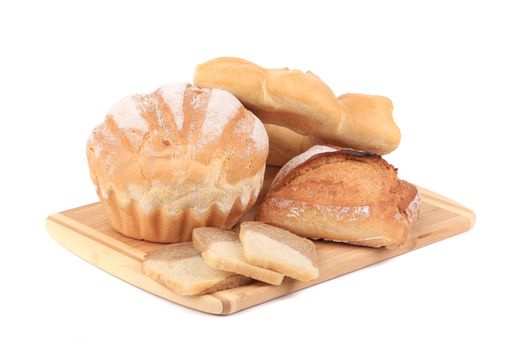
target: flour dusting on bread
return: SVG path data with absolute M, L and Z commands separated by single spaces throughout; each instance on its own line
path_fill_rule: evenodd
M 421 197 L 418 191 L 415 196 L 409 204 L 405 210 L 405 213 L 410 224 L 411 224 L 416 221 L 419 215 L 420 208 L 421 204 Z
M 273 197 L 266 200 L 271 204 L 278 208 L 287 210 L 287 217 L 297 217 L 301 215 L 305 208 L 315 208 L 321 213 L 325 215 L 335 216 L 337 218 L 341 218 L 349 215 L 352 217 L 360 216 L 368 218 L 371 210 L 369 205 L 353 206 L 350 207 L 318 204 L 308 203 L 300 201 L 280 198 L 276 197 Z
M 232 94 L 226 91 L 218 89 L 204 89 L 205 91 L 209 91 L 210 93 L 208 104 L 201 132 L 201 137 L 200 144 L 203 145 L 208 143 L 218 138 L 222 134 L 225 127 L 238 112 L 242 105 L 240 103 Z
M 264 148 L 268 146 L 268 135 L 264 126 L 262 122 L 257 118 L 253 116 L 254 124 L 253 131 L 251 137 L 255 144 L 258 148 Z
M 100 125 L 93 129 L 92 133 L 91 133 L 87 142 L 87 147 L 92 150 L 95 156 L 100 157 L 105 145 L 116 147 L 120 145 L 120 142 L 118 136 L 112 132 L 108 126 L 104 124 L 100 124 Z
M 313 207 L 317 208 L 321 212 L 326 215 L 334 215 L 337 217 L 341 217 L 346 215 L 350 215 L 354 217 L 359 215 L 368 218 L 370 215 L 370 206 L 368 205 L 354 206 L 350 207 L 340 206 L 326 205 L 318 204 L 314 204 Z
M 306 161 L 313 156 L 321 153 L 330 152 L 334 152 L 338 149 L 328 146 L 324 145 L 315 145 L 309 149 L 305 152 L 295 157 L 283 166 L 274 179 L 273 184 L 272 182 L 272 187 L 279 185 L 281 181 L 283 181 L 287 174 L 295 168 Z
M 122 99 L 116 104 L 111 108 L 108 114 L 113 116 L 113 118 L 118 128 L 123 129 L 131 129 L 138 130 L 144 133 L 148 131 L 148 124 L 141 114 L 135 102 L 131 96 L 129 96 Z
M 178 131 L 182 130 L 184 121 L 184 114 L 183 109 L 184 97 L 186 89 L 188 84 L 184 83 L 178 83 L 174 84 L 170 84 L 166 85 L 160 87 L 157 91 L 161 96 L 163 100 L 170 110 L 176 127 Z
M 245 140 L 245 144 L 246 150 L 245 154 L 248 155 L 256 151 L 267 148 L 269 143 L 268 140 L 268 136 L 264 126 L 262 122 L 253 114 L 250 111 L 246 110 L 246 117 L 237 122 L 235 126 L 235 134 L 239 137 L 247 137 Z

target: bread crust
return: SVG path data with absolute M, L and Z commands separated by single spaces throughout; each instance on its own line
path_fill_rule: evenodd
M 264 123 L 282 126 L 301 134 L 320 138 L 327 143 L 369 151 L 379 154 L 386 154 L 398 147 L 400 139 L 400 132 L 392 117 L 392 102 L 386 97 L 356 94 L 347 94 L 336 98 L 332 90 L 319 78 L 311 72 L 303 73 L 297 70 L 281 69 L 266 69 L 243 59 L 228 57 L 214 59 L 197 66 L 193 82 L 199 87 L 218 87 L 232 92 L 245 106 L 253 111 Z
M 142 272 L 160 284 L 180 295 L 200 295 L 237 287 L 250 283 L 252 280 L 247 277 L 224 271 L 219 272 L 221 278 L 216 277 L 214 283 L 209 280 L 205 280 L 199 281 L 197 276 L 191 281 L 185 281 L 169 273 L 165 267 L 174 263 L 190 258 L 200 257 L 200 252 L 195 249 L 190 241 L 177 244 L 167 245 L 148 254 L 142 264 Z
M 259 209 L 256 218 L 267 223 L 287 229 L 299 235 L 310 238 L 330 240 L 365 246 L 395 248 L 406 241 L 411 226 L 418 216 L 420 205 L 420 198 L 416 186 L 398 179 L 396 169 L 379 156 L 372 153 L 345 149 L 335 146 L 314 146 L 306 152 L 291 161 L 280 170 Z
M 121 100 L 110 110 L 103 123 L 94 129 L 87 143 L 87 155 L 92 179 L 114 229 L 129 237 L 157 242 L 173 243 L 191 240 L 192 228 L 207 225 L 230 229 L 246 211 L 254 204 L 261 188 L 268 149 L 268 139 L 262 123 L 229 92 L 217 89 L 201 89 L 188 84 L 172 84 L 163 86 L 151 94 L 130 96 Z
M 219 229 L 211 227 L 201 227 L 193 230 L 193 244 L 196 249 L 201 252 L 203 258 L 208 265 L 214 268 L 235 273 L 274 285 L 279 285 L 282 283 L 284 276 L 283 274 L 248 263 L 244 258 L 242 252 L 242 248 L 238 233 L 232 231 Z M 229 248 L 234 249 L 234 252 L 230 251 L 219 250 L 213 245 L 226 243 L 230 244 Z
M 264 124 L 266 130 L 269 138 L 269 151 L 267 161 L 267 165 L 278 166 L 282 166 L 288 162 L 291 159 L 307 150 L 314 145 L 326 143 L 324 139 L 318 137 L 302 135 L 288 128 L 272 124 Z
M 287 230 L 258 221 L 248 221 L 241 224 L 239 237 L 241 241 L 244 254 L 247 260 L 252 263 L 270 269 L 277 271 L 297 280 L 304 281 L 311 281 L 319 276 L 318 260 L 316 250 L 314 243 Z M 297 254 L 297 258 L 292 254 Z

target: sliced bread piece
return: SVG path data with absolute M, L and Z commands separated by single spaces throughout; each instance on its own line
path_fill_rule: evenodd
M 224 230 L 211 227 L 202 227 L 193 229 L 193 243 L 196 250 L 202 251 L 202 256 L 206 263 L 212 267 L 222 270 L 232 272 L 274 285 L 280 285 L 284 277 L 283 274 L 248 263 L 244 257 L 241 244 L 238 233 L 228 230 Z
M 167 245 L 147 255 L 142 264 L 142 271 L 151 278 L 178 294 L 183 295 L 195 295 L 204 294 L 226 289 L 233 288 L 249 283 L 252 280 L 247 277 L 224 271 L 213 268 L 206 264 L 199 252 L 193 246 L 191 242 L 175 244 Z
M 277 271 L 295 279 L 303 281 L 309 281 L 318 277 L 319 273 L 316 250 L 313 242 L 305 238 L 300 237 L 286 230 L 269 225 L 262 222 L 251 221 L 242 223 L 240 229 L 240 238 L 242 245 L 244 256 L 248 262 L 259 266 Z

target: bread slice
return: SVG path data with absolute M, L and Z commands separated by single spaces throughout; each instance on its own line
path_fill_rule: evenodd
M 245 258 L 250 263 L 280 272 L 292 278 L 303 281 L 309 281 L 318 277 L 319 273 L 317 262 L 317 256 L 314 243 L 307 239 L 298 236 L 286 230 L 259 222 L 250 221 L 241 223 L 240 238 Z
M 365 246 L 395 248 L 406 242 L 411 226 L 418 216 L 420 205 L 420 196 L 415 186 L 398 178 L 396 169 L 379 156 L 370 153 L 322 145 L 313 147 L 289 161 L 277 174 L 257 213 L 256 219 L 289 230 L 303 237 L 330 240 Z
M 206 263 L 212 267 L 222 270 L 232 272 L 274 285 L 280 285 L 284 277 L 283 274 L 267 269 L 248 263 L 244 257 L 241 244 L 238 233 L 228 230 L 224 230 L 211 227 L 203 227 L 193 229 L 193 244 L 196 249 L 202 252 L 202 256 Z
M 199 251 L 195 250 L 191 242 L 167 245 L 147 255 L 142 264 L 142 271 L 151 278 L 178 294 L 183 295 L 199 295 L 236 287 L 249 283 L 252 280 L 247 277 L 224 271 L 213 268 L 206 264 L 202 258 Z

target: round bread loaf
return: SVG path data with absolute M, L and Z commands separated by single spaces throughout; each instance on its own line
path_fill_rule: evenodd
M 94 129 L 88 141 L 87 154 L 91 177 L 96 187 L 98 195 L 105 207 L 112 226 L 117 231 L 131 237 L 150 241 L 171 243 L 191 240 L 192 229 L 201 226 L 212 226 L 230 229 L 255 202 L 262 185 L 268 149 L 268 139 L 263 124 L 230 93 L 219 89 L 201 89 L 183 83 L 162 86 L 153 93 L 126 97 L 113 106 L 102 123 Z

